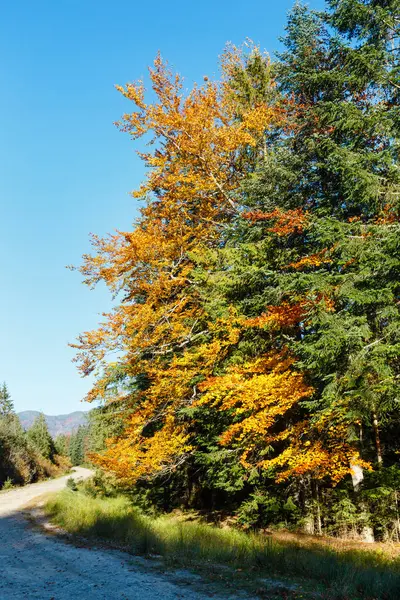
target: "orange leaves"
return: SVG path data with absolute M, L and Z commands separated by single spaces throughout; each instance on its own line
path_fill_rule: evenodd
M 332 263 L 332 259 L 329 256 L 329 252 L 327 248 L 325 248 L 317 253 L 304 257 L 299 260 L 289 264 L 288 267 L 296 269 L 301 269 L 307 267 L 317 267 L 323 264 L 327 264 Z
M 172 416 L 167 416 L 162 425 L 151 437 L 143 437 L 138 430 L 135 417 L 128 425 L 122 437 L 108 441 L 106 453 L 91 456 L 96 463 L 114 474 L 124 485 L 132 485 L 139 479 L 153 476 L 160 472 L 173 471 L 177 466 L 184 455 L 191 450 L 188 440 L 188 436 L 185 432 L 183 427 L 176 424 Z
M 386 203 L 381 212 L 380 216 L 376 220 L 377 225 L 389 225 L 400 221 L 400 212 L 398 206 L 394 203 Z
M 148 337 L 155 345 L 150 360 L 132 356 L 130 369 L 134 373 L 139 373 L 145 370 L 149 385 L 145 390 L 137 393 L 135 398 L 136 404 L 133 413 L 124 416 L 125 424 L 124 434 L 119 437 L 108 441 L 107 449 L 103 454 L 92 457 L 95 462 L 116 475 L 123 483 L 130 485 L 139 479 L 171 472 L 184 460 L 192 448 L 192 442 L 185 428 L 176 417 L 177 413 L 182 407 L 192 405 L 197 394 L 197 390 L 192 381 L 200 375 L 211 374 L 217 362 L 224 360 L 230 347 L 237 343 L 239 334 L 239 322 L 232 314 L 232 319 L 220 319 L 208 324 L 208 331 L 185 332 L 187 343 L 181 344 L 179 353 L 175 344 L 164 349 L 160 339 L 157 346 L 154 334 Z M 211 341 L 193 343 L 190 336 L 199 341 L 204 334 L 212 337 Z M 140 348 L 144 349 L 146 342 L 139 340 Z M 105 381 L 99 380 L 96 385 L 101 385 Z
M 273 107 L 269 107 L 265 104 L 259 104 L 252 109 L 244 113 L 241 127 L 242 131 L 247 131 L 249 134 L 248 143 L 252 146 L 256 146 L 260 136 L 261 136 L 270 125 L 277 121 L 277 113 Z
M 354 450 L 351 446 L 347 444 L 331 449 L 324 444 L 319 439 L 312 443 L 302 443 L 292 437 L 291 442 L 278 456 L 268 460 L 261 461 L 260 464 L 263 468 L 271 468 L 278 471 L 276 481 L 280 482 L 284 481 L 290 477 L 298 477 L 307 474 L 311 474 L 314 479 L 321 479 L 329 477 L 333 483 L 337 483 L 344 477 L 350 473 L 350 460 L 354 454 Z M 303 427 L 309 425 L 306 423 L 302 423 Z
M 298 326 L 303 322 L 307 321 L 309 312 L 315 308 L 320 307 L 327 312 L 333 312 L 335 305 L 333 300 L 324 294 L 318 294 L 315 298 L 311 299 L 307 298 L 301 301 L 293 302 L 283 301 L 280 305 L 267 307 L 267 311 L 259 316 L 252 318 L 248 318 L 243 321 L 244 325 L 251 327 L 256 327 L 273 329 L 284 329 Z
M 246 319 L 246 325 L 254 327 L 263 327 L 268 326 L 277 329 L 296 326 L 303 320 L 308 303 L 305 301 L 295 303 L 283 302 L 281 305 L 268 307 L 268 311 L 258 317 Z
M 274 472 L 277 482 L 307 474 L 317 479 L 329 478 L 335 484 L 351 472 L 351 465 L 356 463 L 366 468 L 371 466 L 360 459 L 349 439 L 349 423 L 344 416 L 348 413 L 342 406 L 311 419 L 302 408 L 302 401 L 313 395 L 314 389 L 306 383 L 303 374 L 295 370 L 295 359 L 285 351 L 260 357 L 242 365 L 229 367 L 224 375 L 208 377 L 199 387 L 203 395 L 195 402 L 198 407 L 208 405 L 230 415 L 231 423 L 220 436 L 220 444 L 240 449 L 240 462 L 246 468 L 259 467 Z
M 308 214 L 301 209 L 295 209 L 286 211 L 282 211 L 279 207 L 268 213 L 264 213 L 260 211 L 255 211 L 244 213 L 242 217 L 253 222 L 266 221 L 270 221 L 273 223 L 268 229 L 280 237 L 295 234 L 302 234 L 308 222 Z
M 233 207 L 234 203 L 230 196 L 244 172 L 234 166 L 246 146 L 256 147 L 267 129 L 275 124 L 279 113 L 273 106 L 257 103 L 241 108 L 241 113 L 232 110 L 231 90 L 226 82 L 222 83 L 207 81 L 201 86 L 195 86 L 185 98 L 182 94 L 182 81 L 178 75 L 174 76 L 158 55 L 149 74 L 156 101 L 150 104 L 144 103 L 145 91 L 142 82 L 127 85 L 125 89 L 117 88 L 136 106 L 136 111 L 123 117 L 120 128 L 137 138 L 149 133 L 153 142 L 162 142 L 155 152 L 143 155 L 146 161 L 152 168 L 147 180 L 134 195 L 140 197 L 155 191 L 163 199 L 159 215 L 164 214 L 164 204 L 179 201 L 189 207 L 194 200 L 198 209 L 201 196 L 207 196 L 206 214 L 198 214 L 198 218 L 212 218 Z M 238 51 L 231 53 L 225 67 L 239 63 L 241 59 Z
M 288 443 L 284 450 L 275 457 L 260 462 L 260 467 L 277 470 L 277 481 L 281 482 L 291 477 L 297 477 L 308 473 L 315 479 L 329 478 L 335 485 L 351 472 L 351 466 L 355 464 L 370 469 L 370 464 L 361 459 L 353 444 L 349 442 L 349 425 L 339 413 L 319 418 L 316 422 L 308 420 L 298 422 L 291 430 L 286 432 L 285 437 Z
M 124 433 L 119 437 L 109 441 L 107 451 L 95 461 L 117 475 L 122 481 L 129 482 L 174 468 L 191 449 L 188 435 L 178 416 L 182 409 L 197 401 L 201 390 L 194 381 L 207 380 L 202 389 L 207 404 L 217 392 L 225 395 L 221 406 L 245 416 L 240 425 L 226 431 L 223 443 L 264 434 L 283 413 L 310 392 L 285 357 L 264 357 L 220 379 L 212 379 L 215 369 L 222 365 L 248 325 L 232 311 L 228 317 L 211 319 L 207 314 L 193 271 L 194 254 L 220 247 L 220 229 L 237 211 L 235 197 L 244 176 L 253 170 L 263 152 L 266 131 L 283 125 L 283 107 L 278 105 L 269 60 L 256 49 L 252 50 L 252 60 L 257 60 L 257 85 L 253 86 L 251 70 L 246 70 L 246 57 L 232 46 L 223 58 L 223 78 L 221 82 L 206 80 L 185 94 L 180 75 L 174 75 L 158 55 L 149 73 L 154 98 L 148 102 L 143 81 L 116 88 L 133 104 L 132 112 L 125 114 L 118 125 L 135 139 L 143 137 L 150 142 L 148 151 L 138 154 L 149 168 L 146 180 L 133 195 L 147 200 L 132 231 L 118 233 L 103 239 L 93 237 L 94 255 L 85 256 L 81 271 L 90 287 L 102 280 L 116 297 L 116 306 L 96 331 L 84 333 L 75 345 L 83 374 L 97 373 L 97 379 L 87 399 L 109 401 L 111 392 L 124 408 Z M 301 211 L 274 212 L 269 215 L 278 234 L 302 230 L 307 218 Z M 295 310 L 288 307 L 286 317 L 277 311 L 269 317 L 273 323 L 294 319 Z M 235 79 L 241 72 L 247 80 L 248 92 L 240 96 Z M 143 377 L 147 384 L 138 390 L 134 388 L 135 377 Z M 118 358 L 115 369 L 111 366 L 116 354 Z
M 220 445 L 238 447 L 241 453 L 240 461 L 246 469 L 255 466 L 273 471 L 278 482 L 308 474 L 317 479 L 330 478 L 334 485 L 351 472 L 351 464 L 357 463 L 369 469 L 369 464 L 361 460 L 349 439 L 349 424 L 344 416 L 345 412 L 342 407 L 333 412 L 324 413 L 312 421 L 302 410 L 301 403 L 315 392 L 305 381 L 303 375 L 294 369 L 294 359 L 286 353 L 278 353 L 262 357 L 239 367 L 230 367 L 224 375 L 207 378 L 201 385 L 202 397 L 196 402 L 197 406 L 209 405 L 230 414 L 232 423 L 220 437 Z M 265 459 L 266 453 L 273 455 Z
M 291 477 L 295 477 L 310 473 L 314 479 L 319 479 L 329 478 L 335 485 L 351 472 L 352 465 L 358 465 L 364 468 L 370 469 L 371 465 L 361 459 L 359 454 L 350 440 L 349 431 L 353 425 L 347 416 L 348 407 L 344 401 L 338 401 L 316 417 L 298 422 L 291 430 L 286 432 L 287 446 L 278 456 L 262 461 L 261 465 L 265 468 L 272 468 L 278 471 L 277 481 L 283 481 Z

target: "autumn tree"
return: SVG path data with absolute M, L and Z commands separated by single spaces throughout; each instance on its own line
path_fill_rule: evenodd
M 283 111 L 277 101 L 268 58 L 254 47 L 248 55 L 229 47 L 222 59 L 222 79 L 219 83 L 208 80 L 184 96 L 182 78 L 172 74 L 159 55 L 150 71 L 150 78 L 156 101 L 146 104 L 144 84 L 140 82 L 118 89 L 134 106 L 134 111 L 125 115 L 119 125 L 135 139 L 146 136 L 153 151 L 139 154 L 150 169 L 147 180 L 133 196 L 148 199 L 132 232 L 118 233 L 106 239 L 93 238 L 96 255 L 86 257 L 81 270 L 89 286 L 104 280 L 113 293 L 119 294 L 120 301 L 98 330 L 82 334 L 77 345 L 82 372 L 87 375 L 96 369 L 99 378 L 87 399 L 117 400 L 130 406 L 124 414 L 124 434 L 109 441 L 108 450 L 98 461 L 128 482 L 174 467 L 186 457 L 193 445 L 187 428 L 178 411 L 192 403 L 197 394 L 196 380 L 203 373 L 211 373 L 215 362 L 225 352 L 226 342 L 218 339 L 218 325 L 212 326 L 216 315 L 209 314 L 196 278 L 196 262 L 203 253 L 218 249 L 221 243 L 221 232 L 241 208 L 236 196 L 241 181 L 254 166 L 259 155 L 263 154 L 265 131 L 280 126 Z M 107 362 L 107 356 L 116 350 L 122 357 L 116 362 Z M 245 85 L 235 85 L 241 76 Z

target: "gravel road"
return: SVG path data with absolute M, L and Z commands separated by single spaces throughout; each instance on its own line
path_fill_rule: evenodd
M 202 600 L 211 597 L 215 600 L 222 600 L 221 596 L 216 595 L 209 585 L 200 581 L 198 576 L 182 571 L 174 575 L 159 573 L 146 567 L 146 561 L 115 550 L 106 550 L 99 548 L 76 547 L 54 536 L 46 535 L 30 525 L 24 517 L 22 512 L 23 506 L 44 493 L 58 491 L 64 487 L 69 476 L 32 485 L 0 494 L 0 600 L 38 599 L 43 600 L 172 600 L 180 599 L 191 600 Z M 91 476 L 91 471 L 81 468 L 75 468 L 74 479 L 83 479 Z M 223 595 L 223 600 L 237 600 L 242 595 Z

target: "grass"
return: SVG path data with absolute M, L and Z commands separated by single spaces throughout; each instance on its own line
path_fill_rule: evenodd
M 127 547 L 132 553 L 142 555 L 161 555 L 168 564 L 200 569 L 202 573 L 215 570 L 216 566 L 231 568 L 229 578 L 234 576 L 242 580 L 245 574 L 254 581 L 279 576 L 302 580 L 302 590 L 308 588 L 321 590 L 316 597 L 328 600 L 354 600 L 358 599 L 379 600 L 398 600 L 400 596 L 400 561 L 381 552 L 353 550 L 338 551 L 328 547 L 309 547 L 292 542 L 275 541 L 273 537 L 255 533 L 248 533 L 233 529 L 223 529 L 203 523 L 183 521 L 177 517 L 165 516 L 154 518 L 143 514 L 124 495 L 113 498 L 92 498 L 80 492 L 65 490 L 47 501 L 46 510 L 51 520 L 68 531 L 85 537 L 109 540 Z M 282 594 L 278 597 L 301 597 L 289 591 L 289 596 Z

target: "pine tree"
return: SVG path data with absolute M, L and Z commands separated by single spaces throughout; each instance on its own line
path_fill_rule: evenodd
M 374 27 L 366 41 L 347 43 L 343 36 L 330 34 L 321 16 L 297 4 L 289 18 L 284 51 L 276 68 L 282 92 L 294 99 L 294 135 L 270 140 L 266 160 L 245 186 L 247 209 L 234 233 L 232 244 L 237 246 L 236 265 L 229 273 L 228 293 L 239 302 L 240 310 L 253 317 L 253 323 L 274 333 L 273 345 L 287 345 L 299 359 L 298 366 L 306 372 L 315 392 L 313 399 L 303 402 L 314 428 L 315 441 L 304 436 L 305 448 L 298 439 L 292 448 L 297 462 L 287 453 L 287 473 L 292 473 L 302 454 L 309 463 L 313 476 L 320 476 L 322 464 L 311 460 L 313 451 L 323 438 L 326 447 L 330 430 L 335 432 L 332 451 L 341 453 L 330 461 L 342 478 L 354 458 L 362 451 L 367 460 L 374 460 L 366 441 L 375 436 L 376 462 L 383 462 L 378 428 L 380 418 L 396 419 L 399 354 L 399 210 L 398 129 L 393 108 L 397 88 L 388 84 L 396 74 L 387 75 L 391 59 L 369 61 L 370 54 L 382 56 L 382 48 L 387 46 L 387 30 Z M 349 16 L 343 16 L 344 5 L 351 12 L 351 3 L 339 3 L 341 13 L 325 17 L 330 23 L 349 22 Z M 355 10 L 351 34 L 365 35 L 366 20 L 363 27 L 354 25 Z M 361 430 L 364 434 L 364 445 L 359 441 Z
M 65 434 L 58 434 L 54 441 L 55 450 L 57 455 L 64 456 L 68 456 L 69 454 L 69 436 Z
M 8 416 L 14 412 L 14 406 L 7 386 L 4 381 L 0 389 L 0 416 Z
M 42 456 L 50 460 L 52 459 L 55 453 L 55 449 L 53 440 L 49 432 L 46 420 L 44 414 L 40 413 L 36 418 L 33 424 L 27 432 L 27 436 L 30 441 Z
M 86 440 L 88 432 L 88 428 L 85 426 L 79 426 L 76 432 L 72 433 L 70 437 L 69 448 L 69 457 L 71 461 L 74 466 L 79 466 L 84 462 L 86 454 Z

